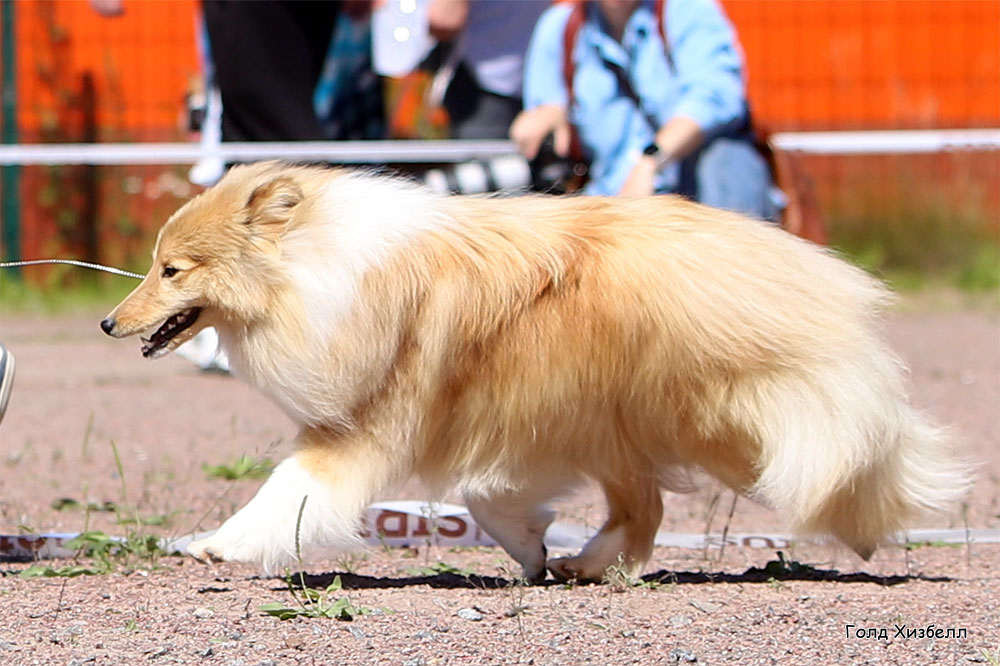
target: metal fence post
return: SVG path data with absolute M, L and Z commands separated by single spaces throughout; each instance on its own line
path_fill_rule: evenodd
M 16 75 L 15 8 L 14 0 L 0 0 L 0 142 L 7 144 L 15 144 L 18 140 L 18 124 L 16 98 Z M 0 166 L 0 242 L 2 259 L 9 261 L 20 261 L 20 165 Z

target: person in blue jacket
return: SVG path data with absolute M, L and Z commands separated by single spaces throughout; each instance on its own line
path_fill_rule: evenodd
M 557 3 L 547 9 L 536 24 L 526 57 L 523 91 L 525 109 L 512 123 L 510 135 L 526 158 L 533 159 L 544 139 L 552 134 L 558 155 L 570 154 L 571 134 L 575 131 L 582 158 L 590 165 L 585 194 L 641 196 L 657 193 L 678 193 L 708 204 L 768 219 L 777 218 L 780 203 L 774 193 L 767 163 L 754 146 L 744 82 L 744 65 L 735 30 L 715 0 L 594 0 L 582 3 Z

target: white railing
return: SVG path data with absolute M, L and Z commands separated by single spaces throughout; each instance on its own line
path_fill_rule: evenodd
M 383 141 L 279 142 L 228 142 L 209 146 L 199 143 L 8 144 L 0 146 L 0 165 L 44 165 L 67 164 L 116 165 L 131 164 L 194 164 L 200 160 L 213 158 L 228 161 L 252 161 L 270 159 L 359 164 L 445 163 L 494 158 L 515 153 L 514 144 L 505 140 L 389 140 Z M 838 155 L 875 154 L 915 154 L 959 150 L 1000 150 L 1000 129 L 961 129 L 957 130 L 896 130 L 874 131 L 776 132 L 771 138 L 778 149 L 805 153 Z

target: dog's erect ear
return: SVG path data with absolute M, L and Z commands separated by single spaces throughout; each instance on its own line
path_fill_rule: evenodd
M 256 228 L 258 232 L 275 238 L 279 236 L 292 215 L 294 208 L 303 200 L 303 194 L 300 188 L 290 177 L 279 177 L 255 188 L 249 198 L 246 205 L 247 214 L 246 224 Z

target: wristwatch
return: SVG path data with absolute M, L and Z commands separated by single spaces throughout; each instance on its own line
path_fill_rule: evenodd
M 661 149 L 655 141 L 652 141 L 643 150 L 643 156 L 649 156 L 654 158 L 657 170 L 662 169 L 669 161 L 667 154 Z

